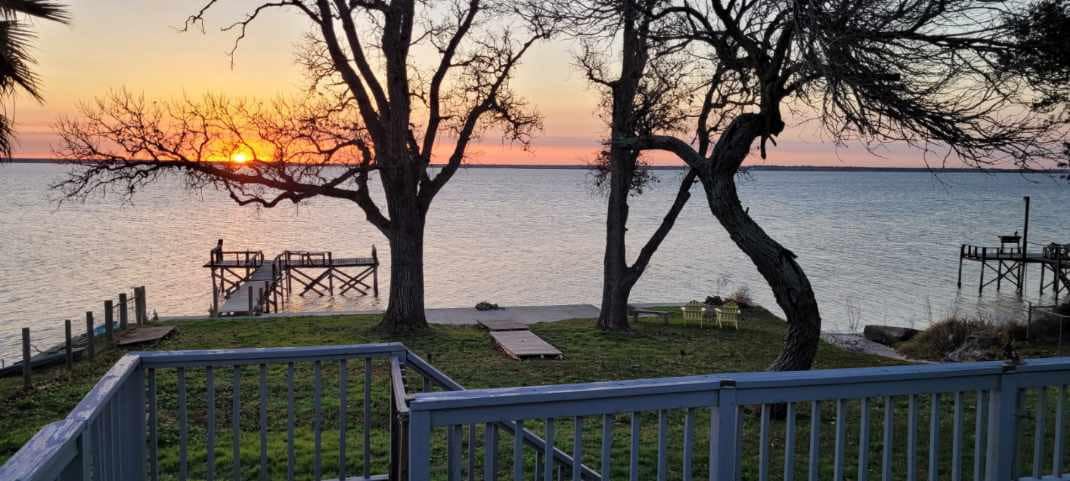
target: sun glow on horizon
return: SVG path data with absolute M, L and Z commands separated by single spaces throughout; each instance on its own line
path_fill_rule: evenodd
M 242 164 L 247 163 L 250 159 L 247 153 L 240 151 L 231 155 L 231 161 L 235 163 Z

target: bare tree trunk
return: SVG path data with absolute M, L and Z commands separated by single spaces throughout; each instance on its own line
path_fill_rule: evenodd
M 622 193 L 611 192 L 607 217 L 607 227 L 606 248 L 604 260 L 603 292 L 598 324 L 601 329 L 610 330 L 626 330 L 630 328 L 627 316 L 628 312 L 627 306 L 630 293 L 635 281 L 627 264 L 626 253 L 627 192 Z
M 609 195 L 607 210 L 606 248 L 604 258 L 603 292 L 598 324 L 600 328 L 608 330 L 629 330 L 627 302 L 631 291 L 637 277 L 633 276 L 627 261 L 626 242 L 628 211 L 628 198 L 633 166 L 629 162 L 634 163 L 634 155 L 616 147 L 611 147 L 608 160 L 610 168 Z
M 390 268 L 391 275 L 387 309 L 379 327 L 392 334 L 408 334 L 428 328 L 424 307 L 424 299 L 423 219 L 421 215 L 416 219 L 411 219 L 410 229 L 398 228 L 389 237 L 391 263 Z M 401 224 L 398 217 L 394 217 L 393 221 Z
M 782 352 L 768 369 L 777 371 L 806 370 L 811 368 L 819 345 L 821 319 L 814 293 L 807 277 L 795 259 L 795 255 L 772 238 L 755 222 L 743 208 L 737 192 L 733 173 L 724 173 L 701 177 L 711 211 L 728 233 L 737 246 L 749 257 L 772 289 L 778 304 L 786 315 L 788 327 Z
M 423 169 L 414 163 L 406 167 L 382 172 L 383 184 L 391 220 L 389 229 L 386 233 L 391 249 L 391 273 L 388 306 L 379 327 L 391 334 L 404 335 L 420 331 L 428 328 L 425 312 L 424 277 L 424 234 L 426 217 L 415 190 L 417 182 L 413 181 Z

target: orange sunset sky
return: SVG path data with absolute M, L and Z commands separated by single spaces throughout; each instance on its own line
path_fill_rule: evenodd
M 224 0 L 210 14 L 204 31 L 179 32 L 184 19 L 201 5 L 201 1 L 127 0 L 71 1 L 71 25 L 60 25 L 38 22 L 33 27 L 40 34 L 36 42 L 37 70 L 43 81 L 46 103 L 42 105 L 22 94 L 6 107 L 15 114 L 18 136 L 17 157 L 54 157 L 53 148 L 59 148 L 52 124 L 61 116 L 76 115 L 78 104 L 121 87 L 154 98 L 197 97 L 206 92 L 245 97 L 268 98 L 297 93 L 304 85 L 300 70 L 294 63 L 295 46 L 309 26 L 296 11 L 276 9 L 262 15 L 252 26 L 236 55 L 232 69 L 227 53 L 235 36 L 218 28 L 242 17 L 252 3 L 244 0 Z M 598 95 L 573 65 L 575 47 L 564 40 L 544 43 L 529 54 L 516 76 L 514 88 L 536 106 L 544 118 L 545 127 L 529 152 L 499 143 L 496 137 L 485 138 L 472 152 L 471 163 L 582 164 L 591 161 L 606 127 L 598 115 Z M 857 146 L 835 148 L 814 126 L 790 127 L 766 160 L 752 160 L 766 164 L 898 166 L 922 166 L 922 153 L 891 145 L 877 156 Z M 652 157 L 656 164 L 678 164 L 671 156 Z

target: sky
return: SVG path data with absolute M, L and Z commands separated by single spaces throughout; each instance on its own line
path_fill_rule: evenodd
M 149 98 L 171 99 L 185 95 L 198 97 L 205 93 L 266 99 L 298 93 L 305 84 L 300 70 L 294 63 L 294 49 L 309 26 L 296 11 L 275 9 L 264 14 L 253 24 L 232 61 L 228 53 L 236 36 L 231 32 L 220 32 L 220 28 L 242 17 L 253 2 L 246 0 L 224 0 L 208 14 L 203 34 L 200 29 L 181 32 L 183 21 L 201 5 L 201 1 L 127 0 L 97 0 L 70 2 L 72 22 L 69 26 L 38 21 L 33 27 L 39 34 L 34 50 L 39 63 L 36 69 L 43 81 L 44 105 L 22 94 L 5 106 L 15 115 L 17 136 L 16 157 L 54 157 L 59 144 L 53 126 L 58 119 L 77 115 L 79 105 L 121 87 Z M 593 159 L 607 128 L 598 114 L 598 96 L 574 65 L 574 46 L 562 41 L 542 43 L 527 55 L 513 82 L 514 89 L 532 103 L 543 116 L 544 126 L 528 152 L 502 143 L 495 137 L 484 138 L 470 153 L 471 163 L 528 164 L 587 164 Z M 877 156 L 857 146 L 837 147 L 821 138 L 816 129 L 794 127 L 785 132 L 766 160 L 754 159 L 751 163 L 847 166 L 922 166 L 922 154 L 894 145 Z M 667 154 L 649 158 L 652 164 L 680 164 Z

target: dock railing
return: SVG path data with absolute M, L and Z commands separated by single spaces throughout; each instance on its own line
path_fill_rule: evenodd
M 536 479 L 542 481 L 635 479 L 786 480 L 1006 480 L 1019 479 L 1067 480 L 1066 384 L 1070 382 L 1070 358 L 1037 359 L 1014 365 L 999 362 L 765 373 L 748 373 L 498 389 L 467 390 L 399 343 L 365 345 L 134 353 L 121 358 L 66 418 L 42 428 L 0 470 L 2 480 L 316 479 L 383 480 Z

